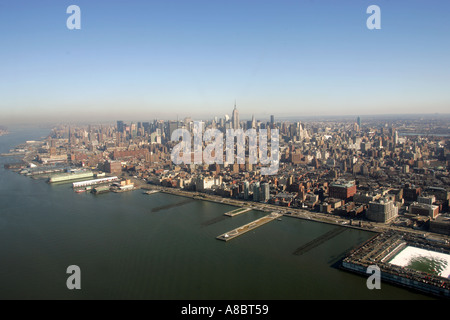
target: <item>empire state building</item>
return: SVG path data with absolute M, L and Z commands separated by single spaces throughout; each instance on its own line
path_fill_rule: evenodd
M 235 103 L 233 112 L 232 113 L 232 128 L 235 130 L 239 129 L 239 117 L 238 110 L 236 108 L 236 103 Z

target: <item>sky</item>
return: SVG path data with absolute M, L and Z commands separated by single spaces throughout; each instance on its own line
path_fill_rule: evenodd
M 48 119 L 67 121 L 76 120 L 147 120 L 190 116 L 196 118 L 230 115 L 235 103 L 243 119 L 253 115 L 266 121 L 273 113 L 276 117 L 303 116 L 395 114 L 414 113 L 450 113 L 450 2 L 431 0 L 386 1 L 378 0 L 270 0 L 69 0 L 0 0 L 0 124 Z M 78 5 L 81 11 L 81 29 L 68 30 L 66 22 L 71 15 L 66 12 L 69 5 Z M 365 12 L 370 5 L 379 5 L 381 29 L 368 30 L 366 23 L 371 14 Z

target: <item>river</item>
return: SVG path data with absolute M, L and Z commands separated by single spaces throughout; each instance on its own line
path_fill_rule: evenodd
M 140 191 L 94 195 L 90 193 L 74 193 L 70 184 L 49 184 L 44 181 L 20 175 L 4 168 L 4 164 L 12 161 L 11 157 L 0 157 L 0 284 L 0 299 L 195 299 L 270 299 L 274 300 L 335 299 L 426 299 L 430 297 L 384 283 L 379 291 L 366 288 L 366 278 L 338 269 L 337 264 L 346 252 L 371 237 L 373 233 L 349 228 L 317 246 L 301 254 L 294 254 L 302 246 L 334 229 L 342 227 L 289 217 L 271 222 L 228 242 L 218 241 L 217 236 L 261 217 L 267 213 L 250 211 L 235 217 L 219 218 L 236 207 L 200 200 L 188 201 L 183 197 L 161 193 L 147 195 Z M 5 153 L 18 144 L 47 135 L 50 129 L 23 128 L 19 129 L 9 128 L 11 134 L 0 137 L 0 153 Z M 68 290 L 66 268 L 71 265 L 78 265 L 81 271 L 81 290 Z

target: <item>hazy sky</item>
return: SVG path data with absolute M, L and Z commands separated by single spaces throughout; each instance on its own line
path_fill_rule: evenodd
M 261 117 L 294 115 L 320 115 L 398 113 L 449 113 L 450 107 L 450 1 L 416 0 L 403 1 L 357 0 L 348 1 L 306 0 L 159 0 L 155 1 L 119 0 L 64 0 L 42 1 L 0 0 L 0 124 L 51 115 L 63 119 L 151 119 L 173 116 L 231 115 L 235 99 L 242 117 L 255 114 Z M 366 27 L 367 7 L 374 4 L 381 8 L 381 30 L 370 30 Z M 66 25 L 68 5 L 77 4 L 81 10 L 81 30 L 69 30 Z

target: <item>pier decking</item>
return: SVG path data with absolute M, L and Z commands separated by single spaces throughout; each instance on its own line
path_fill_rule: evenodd
M 247 224 L 232 230 L 216 237 L 216 239 L 226 241 L 228 241 L 237 237 L 260 226 L 280 217 L 283 214 L 281 214 L 273 212 L 272 213 L 268 215 L 251 222 Z
M 251 209 L 253 208 L 238 208 L 236 209 L 231 211 L 224 214 L 224 215 L 232 217 L 243 213 L 249 211 L 253 210 Z

